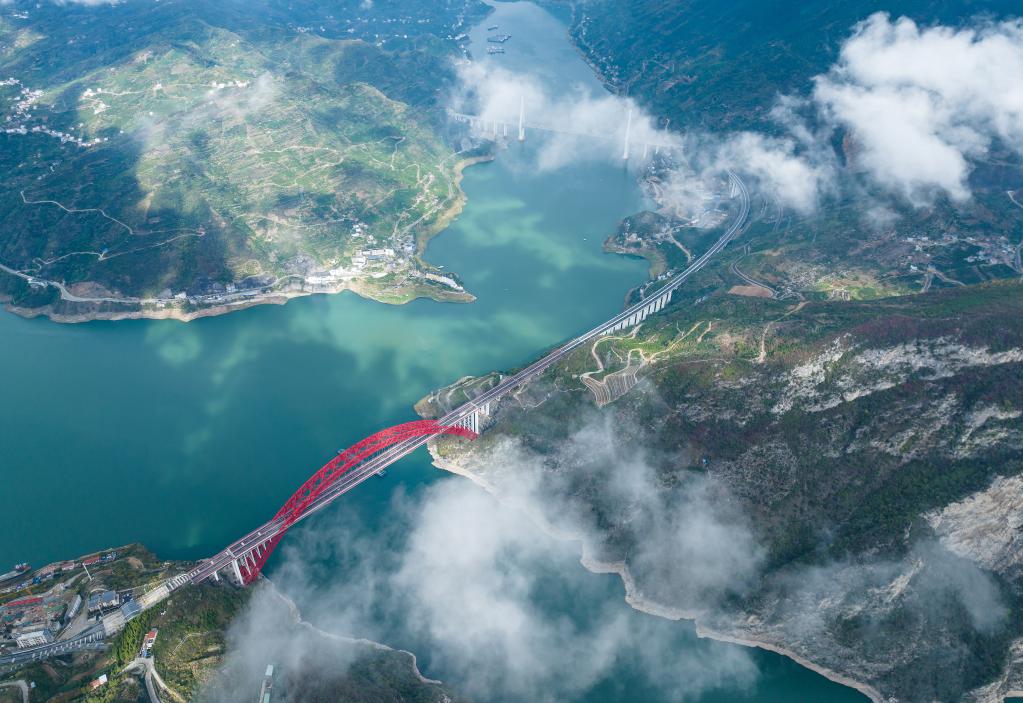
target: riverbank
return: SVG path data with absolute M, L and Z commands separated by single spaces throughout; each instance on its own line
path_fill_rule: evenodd
M 428 265 L 422 260 L 429 242 L 444 231 L 463 211 L 468 200 L 462 188 L 465 170 L 471 166 L 494 161 L 496 156 L 493 152 L 459 160 L 453 167 L 453 185 L 456 190 L 454 202 L 439 216 L 435 224 L 417 237 L 417 255 L 421 264 Z
M 60 296 L 57 302 L 38 307 L 25 307 L 12 304 L 12 296 L 0 294 L 0 305 L 4 310 L 25 318 L 45 317 L 54 322 L 72 324 L 97 320 L 115 321 L 137 319 L 191 321 L 202 318 L 218 316 L 262 305 L 285 305 L 289 300 L 314 295 L 336 295 L 348 291 L 367 299 L 391 305 L 401 305 L 423 298 L 439 302 L 469 303 L 476 300 L 476 296 L 464 290 L 451 289 L 429 277 L 439 277 L 433 266 L 424 260 L 427 245 L 434 238 L 443 233 L 464 210 L 468 199 L 461 187 L 465 169 L 477 164 L 493 161 L 496 155 L 490 153 L 458 159 L 452 168 L 452 203 L 441 212 L 434 223 L 416 237 L 416 268 L 397 284 L 379 283 L 373 278 L 338 278 L 334 280 L 311 283 L 305 278 L 295 275 L 276 280 L 271 291 L 259 292 L 248 291 L 187 298 L 143 298 L 104 296 L 80 296 L 71 292 L 64 283 L 40 279 L 0 264 L 0 272 L 20 279 L 33 286 L 55 288 Z M 206 303 L 202 298 L 213 298 L 214 302 Z
M 322 630 L 311 623 L 303 619 L 298 605 L 290 598 L 276 587 L 272 580 L 264 577 L 263 581 L 275 597 L 285 604 L 294 624 L 313 633 L 318 636 L 334 641 L 357 646 L 364 646 L 381 651 L 409 656 L 412 673 L 420 683 L 430 685 L 443 685 L 442 681 L 429 678 L 423 675 L 418 667 L 418 661 L 414 653 L 401 649 L 396 649 L 385 644 L 363 638 L 355 638 L 339 635 Z
M 476 299 L 474 295 L 465 291 L 442 291 L 437 286 L 420 284 L 415 292 L 397 292 L 393 290 L 381 289 L 367 281 L 347 281 L 332 285 L 317 285 L 315 290 L 283 290 L 257 294 L 206 307 L 190 309 L 173 300 L 162 301 L 153 307 L 143 307 L 132 310 L 98 309 L 79 312 L 63 311 L 52 304 L 36 308 L 26 308 L 12 305 L 10 296 L 0 297 L 0 303 L 4 310 L 25 318 L 45 317 L 53 322 L 73 324 L 98 320 L 116 321 L 133 319 L 191 321 L 202 318 L 218 316 L 262 305 L 284 305 L 291 300 L 316 295 L 336 295 L 349 291 L 363 298 L 391 305 L 402 305 L 421 298 L 427 298 L 439 302 L 451 302 L 468 303 Z M 96 302 L 96 306 L 118 304 L 111 301 Z M 124 305 L 138 305 L 142 303 L 125 300 Z

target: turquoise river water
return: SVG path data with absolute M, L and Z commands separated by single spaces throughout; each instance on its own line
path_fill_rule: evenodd
M 164 558 L 198 558 L 212 553 L 269 516 L 303 479 L 337 450 L 385 426 L 415 418 L 411 405 L 431 390 L 465 375 L 522 365 L 547 348 L 617 312 L 628 289 L 644 280 L 645 263 L 602 253 L 601 242 L 621 218 L 645 205 L 634 178 L 615 161 L 593 161 L 540 173 L 528 168 L 537 146 L 534 139 L 501 153 L 495 162 L 469 168 L 463 182 L 469 205 L 451 227 L 429 244 L 428 259 L 460 273 L 479 301 L 467 306 L 421 300 L 394 308 L 347 295 L 311 297 L 192 322 L 128 321 L 63 325 L 0 314 L 0 493 L 3 497 L 0 568 L 22 559 L 38 564 L 132 541 L 142 541 Z M 497 23 L 514 37 L 501 60 L 512 69 L 534 73 L 550 87 L 600 92 L 599 84 L 568 41 L 561 21 L 525 3 L 499 6 L 485 24 Z M 776 655 L 753 652 L 759 674 L 753 686 L 722 685 L 694 699 L 706 703 L 741 701 L 858 701 L 864 698 Z M 584 592 L 547 600 L 543 607 L 588 620 L 604 617 L 650 618 L 652 627 L 665 629 L 679 659 L 724 652 L 731 646 L 697 640 L 690 625 L 651 618 L 627 608 L 618 577 L 588 575 Z M 330 509 L 351 511 L 368 529 L 392 519 L 395 491 L 414 501 L 431 482 L 464 480 L 437 472 L 422 451 L 388 471 L 387 478 L 370 480 Z M 638 670 L 623 662 L 578 700 L 606 701 L 667 700 Z M 566 565 L 579 571 L 577 546 L 564 546 Z M 396 627 L 394 644 L 415 649 L 416 640 Z M 482 25 L 473 31 L 475 54 L 485 54 Z M 445 672 L 432 670 L 429 655 L 420 657 L 426 674 L 444 678 Z

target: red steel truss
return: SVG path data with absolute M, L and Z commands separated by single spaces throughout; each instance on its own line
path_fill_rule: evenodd
M 447 434 L 473 439 L 478 435 L 465 427 L 440 425 L 436 420 L 420 420 L 391 427 L 376 433 L 341 452 L 303 483 L 274 516 L 275 520 L 282 519 L 284 524 L 274 537 L 264 544 L 262 553 L 253 555 L 255 563 L 254 567 L 244 560 L 239 564 L 244 583 L 248 584 L 255 580 L 273 550 L 286 532 L 316 500 L 349 470 L 373 455 L 395 444 L 417 437 Z

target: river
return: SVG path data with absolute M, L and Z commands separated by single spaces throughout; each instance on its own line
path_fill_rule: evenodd
M 4 509 L 0 566 L 24 560 L 39 564 L 114 545 L 140 540 L 164 558 L 198 558 L 214 552 L 273 513 L 297 485 L 334 452 L 383 427 L 414 418 L 412 404 L 431 390 L 466 375 L 522 365 L 549 347 L 615 313 L 628 289 L 644 280 L 645 262 L 602 253 L 601 242 L 620 219 L 645 205 L 634 179 L 615 161 L 590 161 L 543 173 L 531 170 L 537 139 L 502 152 L 496 161 L 467 169 L 463 185 L 469 205 L 451 227 L 430 243 L 426 258 L 459 273 L 478 300 L 469 306 L 421 300 L 395 308 L 347 295 L 309 297 L 191 322 L 137 320 L 64 325 L 0 314 L 0 477 Z M 564 24 L 544 11 L 525 3 L 499 5 L 488 22 L 513 35 L 504 56 L 486 57 L 483 25 L 472 32 L 474 53 L 538 75 L 550 86 L 580 85 L 594 94 L 602 89 L 566 38 Z M 697 640 L 690 625 L 658 620 L 628 609 L 617 578 L 582 573 L 575 545 L 563 545 L 564 563 L 584 580 L 552 581 L 552 590 L 583 589 L 537 605 L 582 620 L 617 616 L 649 619 L 651 628 L 666 628 L 679 659 L 712 657 L 732 647 Z M 464 480 L 436 472 L 423 450 L 388 471 L 387 477 L 368 481 L 330 510 L 343 510 L 367 530 L 405 518 L 394 506 L 396 494 L 414 502 L 432 482 Z M 753 653 L 759 676 L 751 686 L 722 686 L 696 699 L 705 703 L 724 701 L 863 700 L 860 696 L 774 655 Z M 599 701 L 661 700 L 665 693 L 647 683 L 642 669 L 623 660 L 580 699 Z M 418 641 L 395 626 L 394 644 L 414 648 Z M 422 656 L 425 673 L 444 678 L 446 672 L 431 669 L 430 656 Z

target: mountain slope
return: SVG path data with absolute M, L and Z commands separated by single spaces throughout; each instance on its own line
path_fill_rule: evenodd
M 17 309 L 62 317 L 190 316 L 303 293 L 349 289 L 393 303 L 424 295 L 453 300 L 471 300 L 453 277 L 448 285 L 423 275 L 434 270 L 417 256 L 423 241 L 444 225 L 461 204 L 457 173 L 466 158 L 446 142 L 436 97 L 453 79 L 451 60 L 463 50 L 451 37 L 481 10 L 471 1 L 360 10 L 357 4 L 210 3 L 174 0 L 98 6 L 9 4 L 0 9 L 0 165 L 8 175 L 0 187 L 0 289 Z M 283 13 L 279 25 L 266 20 Z
M 837 56 L 839 46 L 854 25 L 876 11 L 908 16 L 925 23 L 957 24 L 971 17 L 995 18 L 1018 14 L 1018 5 L 1008 0 L 859 0 L 839 3 L 821 0 L 793 3 L 782 0 L 741 0 L 724 4 L 696 0 L 667 3 L 652 0 L 554 0 L 572 7 L 572 37 L 612 90 L 637 97 L 655 113 L 671 119 L 672 124 L 720 129 L 742 129 L 763 125 L 778 95 L 804 92 L 811 77 L 827 70 Z
M 633 336 L 606 338 L 579 352 L 497 407 L 493 426 L 472 446 L 444 441 L 434 449 L 440 465 L 473 475 L 500 495 L 519 496 L 522 483 L 535 482 L 534 505 L 545 521 L 583 537 L 591 564 L 619 570 L 627 577 L 632 601 L 656 612 L 693 618 L 715 635 L 778 648 L 860 686 L 874 697 L 903 701 L 995 700 L 1023 680 L 1023 669 L 1010 662 L 1023 648 L 1023 558 L 1019 549 L 1019 509 L 1023 496 L 1023 332 L 1015 323 L 1023 311 L 1023 286 L 1007 283 L 865 302 L 786 303 L 720 294 L 699 305 L 674 307 L 644 323 Z

